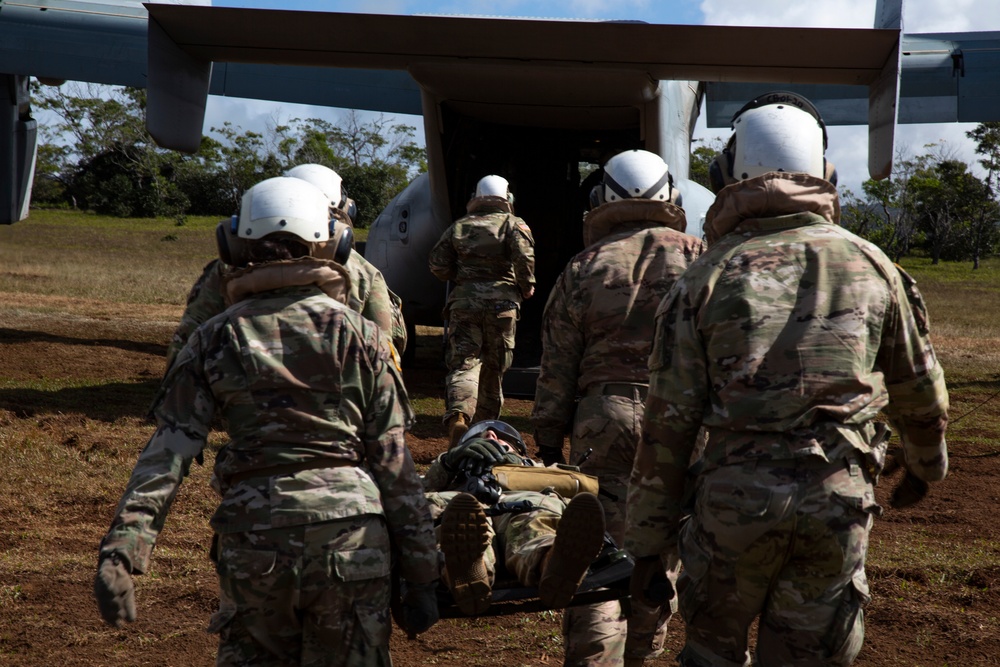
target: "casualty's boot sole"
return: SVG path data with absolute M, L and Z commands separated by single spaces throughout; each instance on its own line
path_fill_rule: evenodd
M 604 512 L 599 499 L 591 493 L 580 493 L 572 498 L 564 511 L 557 528 L 555 540 L 545 563 L 538 588 L 538 597 L 551 608 L 564 608 L 569 604 L 587 573 L 590 565 L 602 549 L 605 530 Z
M 482 506 L 474 496 L 463 492 L 455 496 L 448 504 L 441 516 L 441 549 L 445 557 L 446 581 L 456 604 L 463 613 L 471 615 L 483 613 L 490 607 L 492 596 L 492 589 L 485 563 L 484 555 L 491 542 L 491 533 L 488 519 Z

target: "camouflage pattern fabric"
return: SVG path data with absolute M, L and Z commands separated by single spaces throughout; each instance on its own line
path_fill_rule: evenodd
M 683 210 L 670 203 L 647 200 L 628 200 L 604 204 L 590 211 L 585 218 L 585 235 L 596 240 L 570 261 L 552 289 L 545 308 L 542 332 L 543 354 L 531 421 L 538 446 L 561 448 L 564 436 L 573 425 L 577 399 L 605 382 L 648 384 L 648 359 L 654 332 L 654 316 L 658 305 L 671 286 L 703 250 L 703 242 L 681 231 L 687 226 Z M 599 466 L 631 471 L 632 448 L 622 452 L 608 452 L 615 459 Z M 601 454 L 596 452 L 589 466 L 597 465 Z
M 625 501 L 643 410 L 656 309 L 669 288 L 703 250 L 703 242 L 682 232 L 687 227 L 683 210 L 667 202 L 637 199 L 604 204 L 587 213 L 583 235 L 592 243 L 569 262 L 549 296 L 542 329 L 543 353 L 531 420 L 537 445 L 562 449 L 564 434 L 571 429 L 569 463 L 578 463 L 589 449 L 591 453 L 581 469 L 599 478 L 601 488 L 616 499 L 601 494 L 608 531 L 619 545 L 624 541 Z M 626 623 L 620 604 L 615 601 L 590 606 L 569 608 L 564 614 L 564 639 L 567 665 L 621 665 L 624 658 L 651 658 L 661 654 L 670 612 L 633 605 L 633 617 Z
M 217 454 L 213 477 L 222 499 L 210 523 L 220 536 L 260 532 L 382 515 L 398 551 L 401 578 L 420 584 L 437 578 L 437 555 L 427 504 L 403 435 L 413 417 L 398 367 L 385 337 L 377 327 L 335 299 L 346 298 L 346 270 L 334 263 L 309 258 L 254 266 L 232 281 L 251 280 L 260 290 L 197 328 L 163 381 L 152 410 L 158 426 L 140 455 L 100 551 L 120 553 L 138 575 L 147 571 L 151 553 L 172 501 L 193 460 L 199 460 L 213 419 L 218 411 L 225 420 L 230 440 Z M 312 283 L 290 284 L 292 275 L 312 276 L 319 273 L 325 292 Z
M 208 630 L 221 635 L 217 663 L 220 667 L 240 665 L 308 665 L 336 667 L 391 666 L 388 645 L 391 623 L 389 616 L 390 580 L 389 536 L 382 517 L 366 515 L 335 521 L 220 536 L 217 565 L 222 599 L 232 601 L 213 616 Z
M 534 288 L 534 243 L 530 230 L 523 220 L 487 201 L 477 206 L 474 199 L 470 204 L 472 214 L 458 220 L 445 231 L 430 253 L 429 266 L 432 273 L 441 280 L 453 282 L 445 311 L 449 335 L 446 362 L 448 368 L 445 423 L 455 413 L 461 412 L 473 422 L 498 417 L 502 406 L 501 378 L 512 361 L 517 318 L 522 297 Z
M 390 337 L 399 355 L 405 351 L 407 334 L 399 297 L 389 291 L 381 272 L 353 250 L 344 266 L 350 278 L 350 290 L 347 301 L 349 307 L 375 323 Z M 170 368 L 189 337 L 201 324 L 225 310 L 227 306 L 223 290 L 224 276 L 231 268 L 217 259 L 208 263 L 189 293 L 185 310 L 168 346 L 166 368 Z
M 845 562 L 857 555 L 862 569 L 870 515 L 874 511 L 870 477 L 853 474 L 852 460 L 876 473 L 882 456 L 871 446 L 874 430 L 871 421 L 883 409 L 901 434 L 907 468 L 926 482 L 942 479 L 947 471 L 946 427 L 948 400 L 942 372 L 931 347 L 925 308 L 912 280 L 875 246 L 839 228 L 839 203 L 834 185 L 804 174 L 771 173 L 724 188 L 707 215 L 706 232 L 712 242 L 708 251 L 683 275 L 660 306 L 650 363 L 651 377 L 642 434 L 630 482 L 626 547 L 637 558 L 675 548 L 690 492 L 687 481 L 693 475 L 699 495 L 681 541 L 684 566 L 714 600 L 731 600 L 711 621 L 717 632 L 699 624 L 698 596 L 681 591 L 681 612 L 689 622 L 692 664 L 743 664 L 746 658 L 731 651 L 730 636 L 744 636 L 752 617 L 772 605 L 790 606 L 796 590 L 827 591 L 818 601 L 840 625 L 850 597 L 864 601 L 862 585 L 845 586 Z M 729 551 L 758 552 L 751 532 L 759 536 L 770 521 L 779 522 L 769 540 L 793 539 L 790 522 L 780 523 L 776 500 L 784 492 L 782 479 L 759 474 L 762 469 L 811 469 L 849 470 L 851 489 L 826 487 L 819 474 L 798 477 L 803 487 L 795 503 L 814 502 L 813 517 L 826 501 L 827 530 L 838 534 L 828 540 L 817 526 L 795 537 L 803 553 L 835 539 L 843 545 L 841 558 L 815 559 L 807 573 L 782 557 L 775 566 L 783 577 L 772 598 L 756 602 L 747 597 L 744 610 L 732 602 L 759 574 L 742 568 L 736 578 L 723 564 Z M 816 648 L 822 639 L 807 640 L 793 631 L 799 621 L 786 614 L 769 619 L 774 655 L 795 649 L 777 646 L 787 639 Z M 708 483 L 756 466 L 758 487 L 719 484 L 711 495 L 701 491 Z M 689 469 L 701 425 L 709 431 L 704 453 L 693 469 Z M 829 664 L 850 664 L 831 644 L 813 655 L 827 657 Z M 721 537 L 735 523 L 748 531 Z M 821 636 L 841 631 L 830 625 Z M 834 499 L 855 511 L 835 507 Z M 813 614 L 802 599 L 802 612 Z
M 537 586 L 539 580 L 541 565 L 545 552 L 553 543 L 558 522 L 568 502 L 557 494 L 545 494 L 534 491 L 510 491 L 502 494 L 498 502 L 511 503 L 526 500 L 538 509 L 520 514 L 502 514 L 490 519 L 496 537 L 493 548 L 487 552 L 486 561 L 490 575 L 495 574 L 497 552 L 503 554 L 503 564 L 525 586 Z M 433 518 L 436 522 L 451 499 L 460 491 L 461 479 L 443 466 L 441 453 L 431 464 L 422 479 Z M 529 459 L 524 459 L 524 465 L 542 465 Z M 513 464 L 510 460 L 505 465 Z
M 878 511 L 869 474 L 861 458 L 828 462 L 816 457 L 789 461 L 715 467 L 700 478 L 692 515 L 681 530 L 680 545 L 684 566 L 679 583 L 681 610 L 687 626 L 687 642 L 680 659 L 685 666 L 750 665 L 747 631 L 756 616 L 761 615 L 756 650 L 762 665 L 819 664 L 849 666 L 861 649 L 864 631 L 862 607 L 870 598 L 864 563 L 873 516 Z
M 446 390 L 446 406 L 445 423 L 456 411 L 470 417 L 470 423 L 499 418 L 503 404 L 502 383 L 503 375 L 512 364 L 516 329 L 516 311 L 514 302 L 497 302 L 486 300 L 479 309 L 453 309 L 450 316 L 448 344 L 444 359 L 448 370 L 445 380 Z
M 634 453 L 641 426 L 644 408 L 640 388 L 635 386 L 630 397 L 607 395 L 586 396 L 580 399 L 571 436 L 571 463 L 579 460 L 588 449 L 593 451 L 580 469 L 598 476 L 603 493 L 598 496 L 605 511 L 606 529 L 618 545 L 623 545 L 626 523 L 625 509 L 631 464 L 626 458 Z M 566 665 L 610 667 L 623 665 L 624 659 L 654 658 L 662 654 L 670 618 L 677 609 L 676 597 L 665 609 L 649 607 L 635 600 L 631 601 L 631 616 L 627 619 L 619 602 L 614 600 L 592 605 L 567 608 L 564 613 L 563 628 Z M 667 576 L 675 581 L 679 570 L 679 562 L 675 552 L 670 560 L 677 565 L 667 571 Z
M 555 494 L 546 494 L 530 491 L 516 491 L 501 495 L 501 502 L 530 501 L 537 509 L 528 512 L 504 514 L 489 518 L 494 535 L 493 545 L 483 556 L 492 582 L 494 581 L 498 564 L 498 553 L 504 558 L 498 565 L 503 565 L 523 586 L 534 587 L 538 585 L 545 553 L 553 544 L 558 523 L 567 504 L 566 500 Z M 434 491 L 426 493 L 433 517 L 438 518 L 449 502 L 460 491 Z M 441 566 L 443 571 L 445 564 L 442 555 Z

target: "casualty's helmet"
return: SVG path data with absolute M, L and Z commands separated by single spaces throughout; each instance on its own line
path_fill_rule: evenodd
M 456 446 L 457 447 L 475 438 L 482 437 L 487 430 L 493 430 L 497 437 L 510 445 L 522 456 L 527 456 L 527 448 L 519 432 L 510 425 L 503 421 L 499 420 L 484 420 L 472 425 L 459 441 Z
M 337 256 L 342 255 L 345 247 L 349 254 L 352 240 L 351 227 L 330 219 L 329 202 L 325 194 L 316 187 L 300 178 L 276 177 L 260 182 L 249 189 L 243 196 L 240 213 L 229 221 L 220 223 L 215 232 L 220 256 L 225 263 L 235 266 L 243 266 L 248 261 L 250 243 L 275 235 L 295 237 L 307 247 L 311 256 L 342 262 Z
M 761 95 L 750 101 L 734 115 L 731 122 L 734 132 L 722 154 L 710 166 L 710 179 L 713 191 L 717 192 L 727 185 L 772 172 L 804 173 L 836 183 L 836 171 L 825 160 L 827 137 L 825 125 L 816 107 L 804 97 L 790 92 L 776 91 Z
M 673 187 L 673 179 L 669 172 L 668 166 L 660 156 L 645 150 L 630 150 L 611 157 L 604 166 L 604 172 L 602 182 L 591 190 L 590 203 L 592 208 L 602 204 L 633 198 L 677 202 L 678 191 Z
M 328 197 L 330 209 L 341 211 L 349 219 L 349 224 L 353 225 L 357 212 L 357 207 L 354 201 L 348 197 L 342 179 L 338 173 L 332 169 L 323 165 L 309 163 L 295 166 L 285 172 L 286 177 L 297 178 L 310 183 L 321 190 Z

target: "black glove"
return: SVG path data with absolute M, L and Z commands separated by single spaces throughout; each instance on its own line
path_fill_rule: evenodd
M 564 457 L 562 448 L 558 448 L 549 446 L 539 446 L 538 451 L 539 456 L 543 463 L 547 466 L 555 464 L 565 464 L 566 460 Z
M 119 628 L 125 622 L 133 622 L 136 618 L 134 587 L 128 562 L 115 552 L 100 558 L 94 584 L 94 592 L 101 615 L 105 622 Z
M 423 584 L 413 584 L 408 582 L 404 583 L 404 595 L 402 601 L 403 614 L 405 625 L 404 629 L 411 638 L 430 629 L 439 619 L 439 615 L 436 592 L 437 580 Z
M 661 559 L 658 555 L 636 558 L 631 576 L 629 589 L 631 598 L 648 607 L 655 608 L 662 607 L 675 597 L 674 585 L 667 576 Z
M 443 455 L 442 462 L 445 468 L 451 472 L 462 470 L 471 476 L 477 476 L 489 470 L 493 466 L 507 461 L 507 451 L 499 443 L 483 438 L 477 438 L 460 447 L 450 450 Z
M 911 472 L 907 471 L 903 479 L 896 487 L 893 491 L 890 502 L 890 506 L 894 509 L 903 509 L 914 505 L 921 501 L 929 493 L 929 487 L 928 483 L 918 478 Z

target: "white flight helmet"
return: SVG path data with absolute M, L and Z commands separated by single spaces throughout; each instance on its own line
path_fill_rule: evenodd
M 285 172 L 285 177 L 297 178 L 305 181 L 320 189 L 328 198 L 330 207 L 341 211 L 347 215 L 353 225 L 356 214 L 356 205 L 347 195 L 342 178 L 337 172 L 330 168 L 320 164 L 307 163 L 295 166 Z
M 330 239 L 329 199 L 320 189 L 301 179 L 290 177 L 274 177 L 256 184 L 244 194 L 236 232 L 239 238 L 255 240 L 279 232 L 291 234 L 308 243 L 326 242 Z
M 825 126 L 816 108 L 806 99 L 793 93 L 778 91 L 759 96 L 747 104 L 733 117 L 734 145 L 730 150 L 731 167 L 729 175 L 734 182 L 756 177 L 769 172 L 805 173 L 820 178 L 830 179 L 824 157 L 827 141 Z
M 618 154 L 608 160 L 604 166 L 604 175 L 601 183 L 593 188 L 590 194 L 590 203 L 592 208 L 605 203 L 620 201 L 625 199 L 636 198 L 676 202 L 677 193 L 666 163 L 660 156 L 645 150 L 631 150 Z
M 343 264 L 350 250 L 353 237 L 350 227 L 344 223 L 330 219 L 329 201 L 322 191 L 302 179 L 286 177 L 276 177 L 260 182 L 249 189 L 243 196 L 240 214 L 217 226 L 216 237 L 220 260 L 232 266 L 244 266 L 249 259 L 251 242 L 279 233 L 295 236 L 309 247 L 311 256 L 333 260 Z
M 506 200 L 512 203 L 512 196 L 509 190 L 509 182 L 504 178 L 497 175 L 487 175 L 480 179 L 477 185 L 474 197 L 498 197 Z

